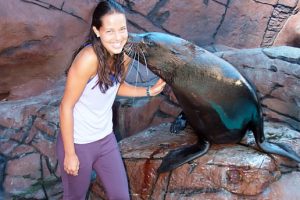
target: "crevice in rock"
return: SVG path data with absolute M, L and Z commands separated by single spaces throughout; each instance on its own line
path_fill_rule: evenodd
M 52 9 L 60 11 L 72 16 L 86 23 L 89 23 L 86 21 L 81 17 L 71 12 L 69 12 L 63 9 L 64 5 L 64 1 L 62 4 L 61 8 L 56 7 L 51 4 L 41 1 L 37 0 L 20 0 L 26 3 L 28 3 L 36 5 L 46 9 Z
M 46 132 L 38 127 L 36 127 L 36 128 L 40 134 L 41 137 L 44 137 L 42 138 L 50 142 L 55 142 L 56 140 L 56 136 L 54 135 L 50 135 Z M 51 129 L 54 128 L 53 126 Z M 49 126 L 49 123 L 48 124 Z
M 176 36 L 180 36 L 178 34 L 174 33 L 173 33 L 170 31 L 166 29 L 162 26 L 160 25 L 162 24 L 157 24 L 152 21 L 149 17 L 142 14 L 143 13 L 137 12 L 135 9 L 134 11 L 130 5 L 130 3 L 127 3 L 127 7 L 122 6 L 126 11 L 128 13 L 133 13 L 139 15 L 144 18 L 145 18 L 145 20 L 152 24 L 152 25 L 161 29 L 165 32 Z M 129 19 L 127 19 L 128 23 L 130 24 L 137 29 L 143 31 L 143 32 L 147 32 L 149 31 L 133 21 Z
M 3 101 L 7 101 L 7 97 L 10 95 L 10 91 L 8 91 L 0 93 L 0 102 Z M 1 55 L 0 54 L 0 56 L 1 56 Z
M 229 6 L 229 5 L 231 2 L 231 0 L 227 0 L 227 2 L 225 6 L 224 4 L 225 9 L 224 13 L 223 13 L 220 21 L 215 31 L 212 36 L 213 40 L 214 40 L 211 44 L 211 45 L 215 43 L 214 42 L 219 31 L 225 19 Z
M 268 92 L 269 93 L 266 93 L 262 98 L 261 96 L 261 101 L 265 100 L 266 99 L 271 99 L 269 98 L 275 99 L 275 98 L 272 94 L 273 92 L 279 88 L 283 88 L 285 86 L 278 83 L 273 83 L 273 84 Z
M 180 197 L 192 197 L 198 194 L 207 193 L 217 193 L 221 191 L 220 189 L 212 188 L 207 188 L 195 189 L 185 188 L 181 188 L 179 189 L 174 191 L 168 192 L 169 194 L 172 193 L 176 192 L 176 193 L 180 195 Z
M 32 154 L 36 154 L 38 152 L 36 151 L 34 152 L 29 152 L 20 154 L 9 158 L 6 160 L 17 160 L 24 157 Z M 15 147 L 14 149 L 18 147 L 19 146 Z M 14 152 L 14 150 L 10 151 L 13 152 Z
M 122 5 L 123 9 L 125 6 L 127 8 L 131 11 L 135 12 L 132 7 L 133 4 L 134 6 L 134 2 L 132 2 L 129 0 L 123 0 L 123 2 L 118 2 Z
M 280 56 L 273 56 L 267 52 L 262 49 L 262 53 L 268 57 L 268 58 L 276 60 L 274 59 L 276 59 L 280 60 L 285 61 L 292 64 L 300 64 L 300 57 L 296 58 L 292 57 Z
M 35 46 L 41 43 L 43 41 L 41 40 L 29 40 L 25 41 L 21 44 L 18 46 L 17 46 L 6 48 L 0 52 L 0 57 L 3 56 L 9 56 L 13 55 L 16 51 L 30 48 L 33 46 Z
M 45 179 L 43 171 L 43 156 L 44 155 L 40 154 L 40 162 L 41 176 L 42 183 L 41 187 L 42 185 L 42 190 L 44 193 L 46 199 L 48 199 L 47 191 L 44 184 L 44 179 Z
M 216 0 L 211 0 L 212 1 L 218 4 L 226 7 L 227 5 L 222 2 L 220 2 Z M 203 0 L 203 2 L 207 7 L 208 5 L 210 0 L 207 0 Z
M 275 57 L 270 55 L 265 54 L 270 58 L 272 59 L 276 59 L 288 62 L 294 64 L 300 64 L 300 57 L 298 58 L 294 58 L 283 56 L 279 56 Z
M 1 193 L 5 192 L 4 191 L 3 184 L 5 176 L 6 161 L 7 163 L 5 156 L 1 154 L 0 155 L 0 199 L 1 197 Z
M 36 120 L 36 116 L 32 115 L 28 117 L 28 122 L 25 126 L 21 127 L 23 133 L 23 137 L 22 138 L 21 143 L 25 143 L 25 139 L 26 140 L 30 133 L 30 131 L 33 125 L 35 120 Z
M 266 3 L 267 2 L 262 2 L 258 0 L 253 0 L 255 3 L 267 5 L 274 6 L 274 4 Z
M 277 114 L 293 120 L 297 122 L 300 122 L 300 120 L 298 118 L 291 116 L 286 113 L 282 113 L 278 111 L 268 107 L 268 106 L 264 104 L 264 106 L 267 110 L 268 109 L 273 112 Z
M 164 194 L 163 199 L 166 199 L 166 196 L 169 192 L 170 178 L 171 180 L 172 171 L 167 173 L 169 174 L 168 175 L 166 179 L 166 190 Z
M 214 2 L 223 6 L 227 7 L 229 5 L 227 4 L 222 3 L 224 2 L 220 2 L 216 0 L 211 0 Z
M 161 24 L 165 22 L 168 18 L 169 17 L 169 13 L 168 11 L 163 13 L 159 15 L 158 14 L 160 9 L 170 1 L 168 0 L 161 0 L 157 2 L 153 9 L 149 12 L 147 17 L 156 25 L 159 27 L 161 27 Z
M 127 21 L 130 23 L 128 24 L 130 24 L 136 28 L 142 31 L 146 32 L 148 31 L 144 28 L 140 26 L 136 23 L 128 19 Z

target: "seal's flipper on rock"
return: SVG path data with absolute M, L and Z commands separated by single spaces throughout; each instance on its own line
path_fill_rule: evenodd
M 299 163 L 300 163 L 300 156 L 296 154 L 296 152 L 291 149 L 287 146 L 283 144 L 277 144 L 265 141 L 262 143 L 258 143 L 258 146 L 263 150 L 268 153 L 272 153 L 280 155 L 291 159 Z
M 265 139 L 263 125 L 263 120 L 260 120 L 253 124 L 252 129 L 258 147 L 267 153 L 271 153 L 280 155 L 291 159 L 299 163 L 300 163 L 300 156 L 293 150 L 289 147 L 283 144 L 278 143 L 274 143 L 266 141 Z
M 161 164 L 157 171 L 159 173 L 161 173 L 169 171 L 174 169 L 192 160 L 205 154 L 208 150 L 211 144 L 207 141 L 199 141 L 199 142 L 195 144 L 190 146 L 186 146 L 175 150 L 170 151 L 163 159 Z
M 182 111 L 177 117 L 173 123 L 171 124 L 170 128 L 170 132 L 173 133 L 179 133 L 180 131 L 185 129 L 187 125 L 187 120 L 185 115 Z

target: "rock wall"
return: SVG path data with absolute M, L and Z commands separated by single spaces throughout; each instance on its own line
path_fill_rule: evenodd
M 62 77 L 67 66 L 70 62 L 71 54 L 85 38 L 89 27 L 90 11 L 95 6 L 95 2 L 87 1 L 83 2 L 79 0 L 74 1 L 54 0 L 56 1 L 22 0 L 10 0 L 12 1 L 0 0 L 0 24 L 1 28 L 0 33 L 0 94 L 1 100 L 20 99 L 36 95 L 53 87 L 55 81 Z

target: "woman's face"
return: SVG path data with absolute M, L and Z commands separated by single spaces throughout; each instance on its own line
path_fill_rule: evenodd
M 101 26 L 98 31 L 94 26 L 93 29 L 97 36 L 99 36 L 101 41 L 103 45 L 106 49 L 111 55 L 121 53 L 122 50 L 128 38 L 128 34 L 125 15 L 121 13 L 111 13 L 113 14 L 108 14 L 103 16 L 102 19 L 102 26 Z

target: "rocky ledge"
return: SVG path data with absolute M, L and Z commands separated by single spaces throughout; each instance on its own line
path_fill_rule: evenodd
M 171 199 L 208 199 L 212 200 L 233 199 L 254 199 L 258 200 L 269 199 L 300 199 L 300 192 L 297 188 L 300 183 L 300 173 L 297 163 L 277 155 L 269 155 L 257 149 L 252 133 L 248 133 L 240 144 L 220 145 L 212 145 L 207 154 L 190 162 L 172 171 L 160 174 L 157 174 L 156 170 L 159 166 L 163 157 L 172 149 L 185 145 L 191 144 L 195 142 L 197 138 L 192 129 L 188 128 L 180 133 L 176 135 L 169 133 L 169 124 L 161 124 L 161 125 L 147 130 L 125 139 L 120 142 L 120 146 L 127 171 L 132 199 L 154 199 L 158 200 Z M 265 123 L 265 131 L 267 139 L 276 143 L 283 143 L 290 146 L 298 153 L 300 153 L 300 133 L 292 130 L 284 126 L 277 123 Z M 96 180 L 92 185 L 90 199 L 106 199 L 99 180 Z

